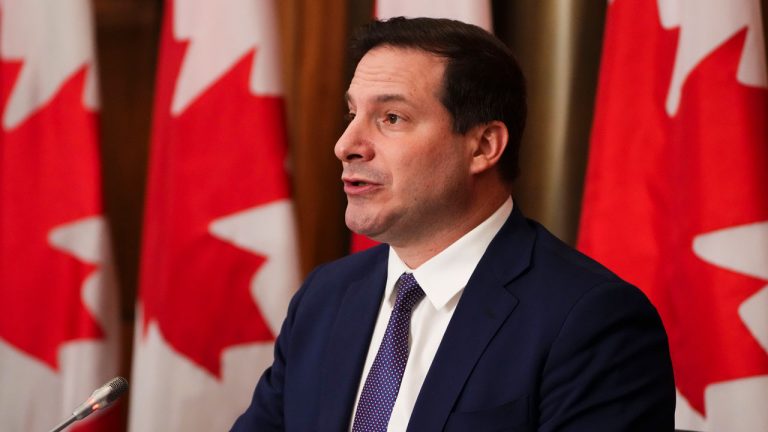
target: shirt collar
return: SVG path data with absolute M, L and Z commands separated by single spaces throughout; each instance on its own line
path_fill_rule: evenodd
M 388 281 L 384 297 L 393 305 L 395 300 L 393 293 L 396 282 L 404 272 L 412 272 L 415 278 L 431 303 L 437 309 L 441 309 L 458 293 L 464 288 L 490 243 L 508 218 L 513 208 L 513 202 L 510 196 L 491 216 L 445 249 L 424 263 L 416 269 L 410 269 L 397 255 L 391 246 L 388 261 Z

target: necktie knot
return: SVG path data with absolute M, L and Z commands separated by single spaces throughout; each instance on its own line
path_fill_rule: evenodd
M 394 310 L 412 311 L 413 307 L 426 295 L 417 282 L 412 273 L 403 273 L 398 280 L 396 284 L 397 292 L 396 302 L 395 302 Z

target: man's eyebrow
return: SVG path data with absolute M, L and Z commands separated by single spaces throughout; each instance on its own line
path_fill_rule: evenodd
M 405 96 L 401 94 L 384 94 L 380 95 L 377 95 L 374 99 L 375 102 L 379 103 L 396 101 L 400 102 L 404 102 L 410 104 L 409 100 Z M 352 102 L 352 96 L 347 92 L 345 92 L 344 97 L 345 100 L 348 104 Z

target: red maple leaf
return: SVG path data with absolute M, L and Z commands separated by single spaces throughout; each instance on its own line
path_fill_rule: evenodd
M 684 84 L 679 111 L 670 118 L 664 109 L 680 31 L 665 31 L 660 24 L 654 2 L 614 2 L 609 9 L 597 106 L 580 237 L 580 248 L 609 266 L 620 275 L 644 289 L 659 310 L 669 336 L 677 387 L 695 409 L 704 414 L 704 390 L 712 383 L 768 373 L 768 357 L 737 315 L 738 306 L 764 286 L 764 282 L 709 265 L 695 256 L 692 247 L 695 236 L 724 228 L 768 220 L 768 134 L 765 121 L 768 116 L 768 93 L 766 89 L 744 86 L 735 79 L 745 40 L 746 28 L 721 45 L 697 66 Z
M 220 359 L 223 349 L 233 345 L 274 339 L 250 293 L 251 280 L 266 258 L 239 249 L 212 236 L 208 226 L 214 219 L 290 196 L 284 167 L 286 141 L 282 98 L 252 95 L 248 85 L 252 62 L 259 61 L 257 50 L 247 53 L 222 77 L 196 99 L 177 117 L 172 116 L 170 110 L 174 87 L 188 45 L 171 38 L 170 13 L 166 13 L 162 41 L 154 124 L 147 205 L 145 217 L 141 288 L 145 332 L 149 321 L 156 320 L 165 340 L 180 353 L 215 376 L 220 376 Z
M 352 253 L 359 252 L 375 246 L 381 243 L 362 235 L 353 232 L 351 235 L 351 244 L 350 249 Z
M 12 129 L 0 131 L 0 336 L 10 344 L 54 369 L 58 369 L 57 353 L 63 343 L 78 339 L 99 339 L 105 336 L 98 323 L 84 306 L 81 293 L 85 279 L 95 267 L 51 247 L 48 237 L 51 231 L 60 225 L 101 213 L 100 179 L 96 128 L 97 116 L 83 107 L 82 98 L 87 67 L 83 67 L 64 83 L 53 99 Z M 4 63 L 0 64 L 0 99 L 4 108 L 22 67 L 19 63 Z

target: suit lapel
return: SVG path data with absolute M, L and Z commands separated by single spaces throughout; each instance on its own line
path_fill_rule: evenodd
M 505 287 L 529 266 L 531 253 L 535 236 L 517 207 L 494 239 L 469 280 L 446 331 L 418 396 L 408 427 L 408 431 L 442 430 L 445 423 L 465 383 L 486 347 L 519 302 Z
M 362 269 L 367 273 L 364 277 L 350 284 L 338 313 L 338 317 L 329 336 L 329 346 L 322 367 L 320 406 L 318 421 L 318 431 L 335 431 L 344 430 L 348 428 L 359 382 L 386 282 L 387 253 L 380 253 L 381 257 L 377 259 L 373 269 Z

